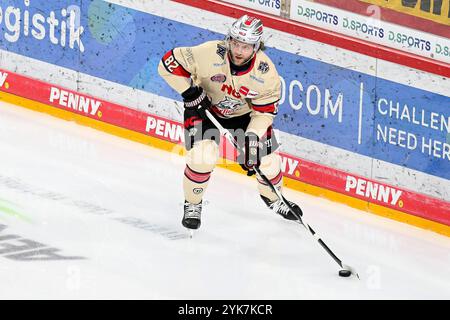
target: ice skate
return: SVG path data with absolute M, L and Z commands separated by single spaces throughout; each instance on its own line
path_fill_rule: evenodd
M 185 201 L 184 206 L 184 215 L 182 221 L 182 225 L 187 228 L 190 232 L 191 239 L 193 234 L 193 230 L 195 230 L 199 228 L 201 224 L 201 219 L 202 201 L 198 204 L 194 204 L 190 203 L 187 201 Z
M 284 218 L 290 220 L 298 220 L 298 219 L 281 200 L 271 201 L 268 198 L 261 195 L 261 197 L 267 206 L 272 210 L 283 217 Z M 297 213 L 301 218 L 303 214 L 302 211 L 298 205 L 290 201 L 287 202 L 292 206 L 292 207 L 296 214 Z

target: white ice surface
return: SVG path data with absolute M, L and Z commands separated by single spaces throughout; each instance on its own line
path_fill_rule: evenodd
M 183 195 L 181 185 L 184 163 L 181 157 L 43 114 L 0 103 L 0 299 L 325 299 L 450 299 L 450 238 L 390 220 L 323 199 L 286 189 L 285 196 L 301 206 L 308 221 L 342 260 L 359 271 L 361 279 L 337 277 L 338 266 L 301 226 L 283 219 L 267 210 L 257 194 L 255 180 L 220 168 L 215 168 L 206 196 L 201 228 L 192 239 L 187 238 L 187 233 L 181 225 Z M 42 260 L 26 261 L 15 259 L 3 251 L 14 246 L 29 244 L 26 240 L 32 240 L 57 249 L 60 256 L 82 256 L 83 260 Z

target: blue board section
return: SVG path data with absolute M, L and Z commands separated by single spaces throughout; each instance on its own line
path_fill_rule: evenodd
M 450 180 L 450 102 L 448 97 L 407 86 L 272 48 L 268 48 L 267 53 L 272 59 L 284 81 L 283 102 L 274 124 L 280 130 L 329 145 L 441 177 Z M 42 0 L 12 1 L 3 0 L 0 5 L 0 48 L 26 56 L 134 88 L 178 100 L 179 96 L 158 76 L 157 66 L 165 51 L 177 46 L 193 46 L 209 40 L 222 39 L 225 35 L 98 0 L 69 1 L 65 0 L 46 1 Z

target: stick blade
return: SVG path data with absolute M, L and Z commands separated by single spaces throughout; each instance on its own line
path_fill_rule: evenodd
M 350 272 L 351 274 L 352 275 L 358 278 L 358 280 L 361 280 L 360 277 L 358 273 L 354 268 L 344 264 L 342 264 L 343 271 L 344 270 L 346 270 Z

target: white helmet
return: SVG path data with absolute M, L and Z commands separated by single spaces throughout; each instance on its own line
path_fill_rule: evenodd
M 260 19 L 246 15 L 244 15 L 233 23 L 229 30 L 227 39 L 232 38 L 245 43 L 254 45 L 254 49 L 255 53 L 259 49 L 263 33 L 263 25 Z

